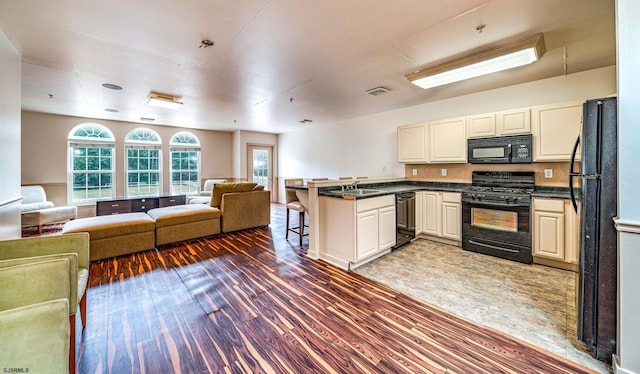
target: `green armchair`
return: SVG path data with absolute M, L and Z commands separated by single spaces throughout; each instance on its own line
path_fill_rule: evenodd
M 69 269 L 70 264 L 66 257 L 48 260 L 8 266 L 9 262 L 0 261 L 0 339 L 3 343 L 0 352 L 0 365 L 6 370 L 10 368 L 21 369 L 25 372 L 68 373 L 70 332 L 69 317 L 69 299 L 71 284 Z
M 69 278 L 72 285 L 69 292 L 69 311 L 68 315 L 70 329 L 69 344 L 69 370 L 71 374 L 75 374 L 75 329 L 76 315 L 79 305 L 82 327 L 86 326 L 86 291 L 89 275 L 89 233 L 75 233 L 64 235 L 17 239 L 0 241 L 0 267 L 12 266 L 37 261 L 41 261 L 62 258 L 67 259 Z

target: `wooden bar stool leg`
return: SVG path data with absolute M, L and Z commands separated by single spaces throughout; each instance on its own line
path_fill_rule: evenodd
M 288 239 L 289 227 L 290 211 L 288 207 L 286 210 L 286 233 L 285 237 L 286 241 Z
M 302 246 L 302 240 L 304 233 L 304 211 L 303 211 L 299 213 L 299 244 L 301 248 Z

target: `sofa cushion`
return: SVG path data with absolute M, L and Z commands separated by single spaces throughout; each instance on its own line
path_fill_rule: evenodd
M 258 183 L 240 182 L 241 183 L 221 183 L 215 184 L 212 193 L 210 206 L 218 208 L 220 206 L 222 195 L 226 193 L 241 192 L 248 192 L 252 190 Z
M 21 204 L 21 212 L 30 212 L 36 210 L 45 209 L 54 207 L 53 203 L 49 201 L 41 201 L 39 202 L 35 202 L 23 204 Z
M 253 187 L 252 191 L 264 191 L 264 187 L 265 188 L 263 185 L 259 185 L 259 184 Z
M 66 223 L 63 229 L 62 233 L 81 232 L 89 232 L 91 241 L 100 239 L 139 233 L 155 230 L 155 222 L 151 217 L 144 213 L 125 213 L 115 215 L 90 217 L 77 219 Z
M 218 219 L 220 218 L 220 210 L 216 208 L 212 208 L 203 204 L 190 204 L 188 205 L 180 205 L 158 208 L 149 210 L 147 214 L 155 220 L 155 224 L 157 228 L 205 220 Z

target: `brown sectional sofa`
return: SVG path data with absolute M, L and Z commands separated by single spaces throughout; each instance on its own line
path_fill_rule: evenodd
M 116 215 L 91 217 L 78 219 L 68 222 L 64 225 L 63 234 L 82 232 L 88 232 L 90 236 L 90 260 L 97 260 L 151 249 L 155 248 L 155 222 L 151 217 L 144 213 L 128 213 Z
M 221 232 L 226 233 L 256 227 L 270 225 L 270 192 L 258 189 L 255 183 L 223 183 L 215 185 L 210 202 L 211 206 L 203 204 L 189 204 L 152 209 L 145 213 L 129 213 L 76 219 L 65 224 L 63 234 L 79 232 L 88 232 L 90 236 L 90 260 L 97 260 L 152 249 L 160 245 L 217 234 Z
M 155 221 L 155 245 L 161 245 L 201 237 L 213 235 L 220 233 L 220 211 L 217 209 L 213 209 L 205 205 L 179 205 L 174 206 L 152 209 L 146 213 Z

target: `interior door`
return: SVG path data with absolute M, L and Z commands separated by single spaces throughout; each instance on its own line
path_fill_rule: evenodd
M 273 190 L 273 146 L 267 146 L 249 145 L 248 148 L 248 180 L 264 186 L 266 191 L 267 190 L 271 191 L 272 195 L 272 202 L 274 199 Z

